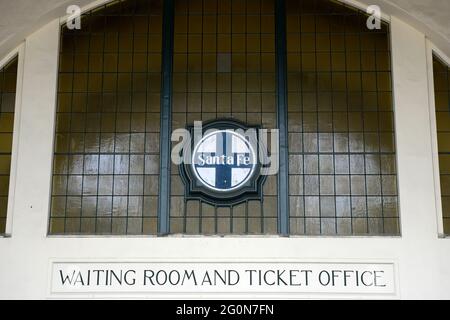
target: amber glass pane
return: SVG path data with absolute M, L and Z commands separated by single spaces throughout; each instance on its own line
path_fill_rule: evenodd
M 61 33 L 61 43 L 58 98 L 50 225 L 50 234 L 157 234 L 157 213 L 159 170 L 160 103 L 161 69 L 162 0 L 130 0 L 126 1 L 114 1 L 83 15 L 81 21 L 81 30 L 70 30 L 63 26 Z
M 18 60 L 17 57 L 11 61 L 0 69 L 0 234 L 4 234 L 5 230 L 7 213 L 9 186 L 12 149 L 12 141 L 14 122 L 15 100 L 16 91 L 17 71 Z
M 196 121 L 223 118 L 236 119 L 252 125 L 259 125 L 268 129 L 276 128 L 275 79 L 275 55 L 274 0 L 201 0 L 197 1 L 175 0 L 173 99 L 172 129 L 184 128 Z M 250 201 L 236 206 L 219 207 L 196 200 L 186 200 L 184 196 L 184 186 L 179 175 L 178 167 L 172 165 L 170 216 L 170 232 L 192 234 L 277 234 L 277 176 L 271 176 L 266 180 L 263 190 L 264 196 L 262 201 Z
M 382 30 L 367 30 L 365 13 L 334 1 L 322 0 L 286 0 L 287 31 L 289 166 L 290 232 L 295 235 L 399 235 L 395 157 L 394 128 L 391 95 L 389 32 L 387 23 L 382 25 Z
M 440 178 L 444 233 L 450 235 L 450 146 L 450 67 L 436 56 L 433 56 L 435 99 L 436 116 L 439 158 Z

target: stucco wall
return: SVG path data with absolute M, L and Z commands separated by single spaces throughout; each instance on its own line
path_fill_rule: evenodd
M 28 37 L 20 51 L 19 76 L 24 84 L 19 86 L 18 113 L 15 140 L 17 151 L 15 182 L 12 208 L 9 216 L 11 237 L 0 238 L 0 298 L 51 298 L 49 287 L 51 262 L 61 260 L 169 261 L 175 259 L 185 261 L 204 259 L 215 261 L 282 261 L 286 260 L 327 262 L 391 262 L 395 264 L 398 283 L 398 298 L 450 299 L 450 239 L 439 238 L 440 214 L 436 206 L 433 153 L 434 149 L 430 119 L 429 78 L 431 47 L 427 43 L 425 35 L 395 17 L 391 17 L 393 81 L 395 108 L 399 192 L 402 236 L 397 238 L 383 237 L 376 238 L 350 237 L 294 237 L 290 238 L 272 237 L 166 237 L 162 238 L 142 237 L 47 237 L 56 94 L 59 27 L 59 20 L 54 20 Z M 342 296 L 305 295 L 292 294 L 296 298 L 315 297 L 342 298 Z

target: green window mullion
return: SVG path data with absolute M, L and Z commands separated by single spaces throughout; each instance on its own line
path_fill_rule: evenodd
M 173 59 L 173 40 L 174 36 L 173 32 L 174 24 L 174 0 L 165 0 L 163 8 L 162 58 L 161 118 L 160 153 L 160 170 L 159 193 L 158 216 L 158 235 L 167 235 L 170 231 L 169 224 L 170 208 L 170 180 L 171 176 L 170 171 L 171 165 L 170 161 L 171 131 L 172 97 L 172 81 Z
M 288 135 L 287 112 L 287 64 L 286 23 L 285 0 L 275 0 L 275 30 L 276 34 L 275 38 L 276 44 L 276 65 L 277 121 L 279 132 L 279 162 L 278 185 L 278 233 L 283 236 L 289 236 L 289 201 L 288 178 L 288 165 L 289 161 L 288 154 Z

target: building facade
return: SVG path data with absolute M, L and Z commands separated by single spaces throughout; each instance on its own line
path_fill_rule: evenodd
M 0 61 L 0 253 L 0 296 L 4 298 L 151 298 L 184 297 L 387 298 L 450 298 L 448 235 L 450 231 L 449 137 L 450 123 L 450 58 L 425 33 L 394 15 L 367 10 L 365 5 L 331 0 L 116 0 L 92 2 L 81 10 L 82 15 L 56 18 L 26 37 L 25 41 Z M 204 281 L 208 273 L 216 280 Z

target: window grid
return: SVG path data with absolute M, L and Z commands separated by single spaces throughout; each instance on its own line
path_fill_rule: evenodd
M 55 150 L 50 227 L 50 234 L 156 234 L 159 170 L 159 143 L 161 44 L 161 1 L 116 1 L 84 14 L 81 21 L 82 30 L 69 30 L 63 25 L 61 36 L 60 66 Z
M 292 235 L 399 235 L 399 225 L 388 31 L 387 24 L 380 31 L 368 31 L 365 26 L 365 14 L 353 8 L 327 0 L 286 0 L 288 121 L 290 226 Z M 55 152 L 50 234 L 156 234 L 158 215 L 158 184 L 166 178 L 159 177 L 162 0 L 117 0 L 83 15 L 81 31 L 62 28 Z M 233 118 L 269 129 L 277 126 L 275 51 L 275 0 L 175 0 L 172 102 L 172 129 L 182 128 L 196 120 L 210 120 L 218 118 Z M 250 200 L 232 207 L 222 207 L 197 200 L 187 200 L 177 166 L 171 164 L 170 233 L 207 234 L 276 234 L 279 215 L 277 176 L 268 177 L 263 189 L 263 201 Z
M 4 234 L 6 230 L 6 225 L 8 202 L 10 175 L 14 121 L 15 102 L 18 60 L 16 56 L 13 60 L 0 69 L 0 234 Z
M 450 142 L 450 67 L 437 56 L 433 54 L 434 85 L 435 91 L 435 104 L 437 131 L 438 149 L 440 178 L 441 194 L 444 235 L 450 235 Z
M 288 92 L 290 173 L 290 193 L 291 234 L 308 235 L 399 235 L 397 204 L 394 129 L 392 112 L 388 38 L 387 24 L 381 30 L 373 32 L 365 28 L 365 14 L 351 8 L 321 0 L 309 1 L 287 0 Z
M 274 1 L 188 1 L 175 1 L 173 113 L 172 129 L 183 128 L 197 120 L 205 121 L 220 118 L 232 118 L 255 125 L 261 125 L 266 128 L 276 128 L 275 75 Z M 250 200 L 235 206 L 221 207 L 198 200 L 186 200 L 182 181 L 179 175 L 179 168 L 172 165 L 170 233 L 203 234 L 277 234 L 277 176 L 269 176 L 263 188 L 264 201 Z M 263 25 L 263 19 L 271 20 L 270 24 Z

